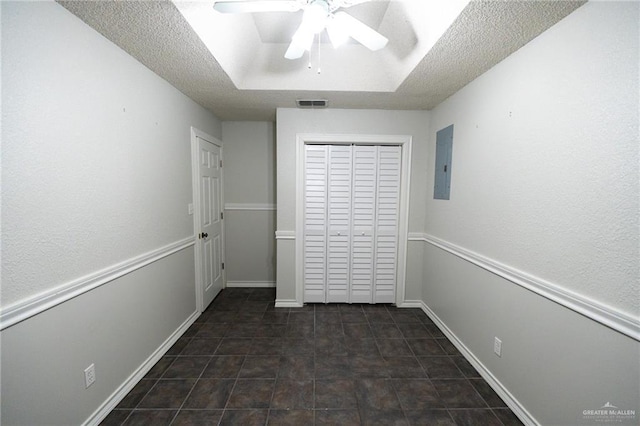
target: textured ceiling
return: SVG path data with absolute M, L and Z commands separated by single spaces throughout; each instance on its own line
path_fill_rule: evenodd
M 472 1 L 428 48 L 395 90 L 376 92 L 345 88 L 338 90 L 310 90 L 306 87 L 298 87 L 293 90 L 239 90 L 175 5 L 169 1 L 73 1 L 58 2 L 188 96 L 223 120 L 274 120 L 276 107 L 295 107 L 295 100 L 302 98 L 326 98 L 332 108 L 360 108 L 429 110 L 580 6 L 585 1 Z M 414 40 L 421 31 L 405 31 L 412 18 L 392 7 L 396 3 L 423 1 L 427 0 L 391 0 L 390 5 L 374 5 L 368 12 L 364 5 L 353 6 L 353 15 L 361 19 L 379 19 L 379 30 L 390 38 L 387 55 L 409 56 L 413 47 L 420 44 L 420 40 Z M 272 16 L 253 17 L 256 31 L 263 43 L 281 43 L 285 33 L 270 28 L 284 17 Z M 341 72 L 323 71 L 323 79 L 338 81 Z M 343 56 L 339 62 L 345 69 L 355 65 L 349 63 L 349 56 Z M 290 67 L 298 66 L 280 57 L 271 59 Z M 413 26 L 419 26 L 421 21 L 413 20 Z M 242 37 L 239 33 L 227 37 Z M 314 77 L 310 72 L 309 81 Z

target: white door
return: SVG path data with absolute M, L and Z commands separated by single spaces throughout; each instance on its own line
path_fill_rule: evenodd
M 197 240 L 200 248 L 200 275 L 202 283 L 202 309 L 203 312 L 223 287 L 222 220 L 223 222 L 222 201 L 222 174 L 221 147 L 202 138 L 197 136 L 198 145 L 199 191 L 199 223 L 200 227 Z

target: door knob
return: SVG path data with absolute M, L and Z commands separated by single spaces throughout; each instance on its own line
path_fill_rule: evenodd
M 201 238 L 206 238 L 208 237 L 208 233 L 202 233 L 201 236 Z

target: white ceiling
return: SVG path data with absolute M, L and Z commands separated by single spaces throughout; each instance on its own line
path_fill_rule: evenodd
M 452 0 L 375 0 L 346 9 L 348 13 L 374 28 L 389 38 L 389 44 L 381 51 L 371 52 L 357 43 L 351 43 L 336 50 L 329 44 L 322 44 L 318 62 L 317 47 L 311 57 L 312 69 L 308 68 L 309 56 L 291 62 L 283 57 L 291 37 L 301 19 L 300 13 L 270 13 L 237 15 L 219 14 L 212 9 L 213 1 L 120 1 L 58 1 L 62 5 L 177 88 L 223 120 L 274 120 L 276 107 L 295 107 L 296 98 L 324 98 L 332 108 L 431 109 L 481 74 L 580 6 L 584 1 L 497 0 L 485 1 Z
M 293 34 L 297 29 L 302 18 L 302 10 L 292 14 L 271 12 L 251 14 L 251 19 L 253 20 L 262 43 L 289 43 Z M 365 4 L 356 5 L 348 9 L 348 13 L 373 28 L 378 29 L 384 17 L 390 2 L 389 0 L 372 0 Z M 180 10 L 180 1 L 174 1 L 174 3 Z M 211 3 L 205 3 L 205 7 L 209 8 Z M 326 38 L 322 42 L 329 43 Z
M 373 52 L 356 42 L 335 50 L 329 43 L 314 44 L 311 53 L 295 61 L 285 60 L 283 56 L 302 18 L 301 12 L 293 13 L 222 14 L 212 9 L 211 2 L 187 2 L 174 0 L 173 2 L 239 90 L 261 90 L 369 92 L 395 92 L 402 83 L 459 15 L 470 0 L 428 1 L 371 0 L 346 9 L 348 13 L 388 37 L 390 41 L 384 50 Z

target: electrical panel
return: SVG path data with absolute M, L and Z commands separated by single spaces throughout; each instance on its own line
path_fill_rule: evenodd
M 453 124 L 437 132 L 436 137 L 435 175 L 434 186 L 434 199 L 450 200 L 451 172 L 452 149 L 453 135 Z

